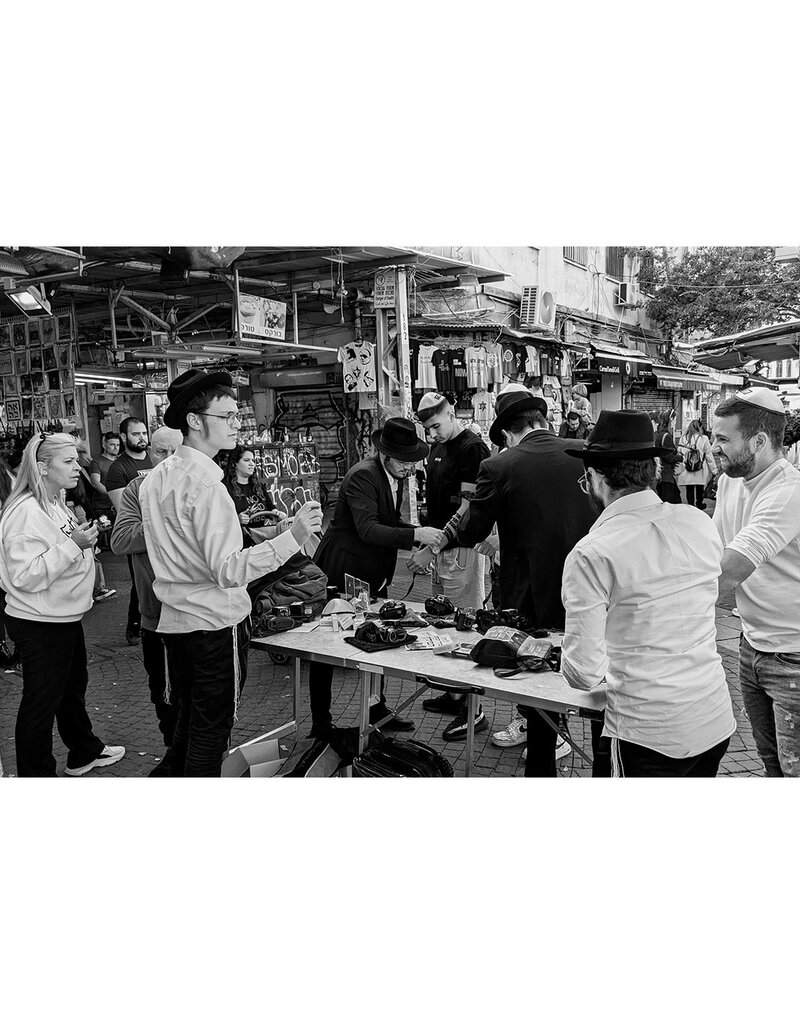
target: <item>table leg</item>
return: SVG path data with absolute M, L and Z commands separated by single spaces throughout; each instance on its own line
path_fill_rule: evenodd
M 359 668 L 358 674 L 358 678 L 360 689 L 360 709 L 358 750 L 359 754 L 363 754 L 366 748 L 368 737 L 369 723 L 370 697 L 372 677 L 370 673 Z
M 465 756 L 466 760 L 464 776 L 470 778 L 472 766 L 474 746 L 474 735 L 475 707 L 476 695 L 470 691 L 467 695 L 467 730 Z

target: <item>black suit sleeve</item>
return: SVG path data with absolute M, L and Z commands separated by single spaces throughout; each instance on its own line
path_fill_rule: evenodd
M 355 474 L 349 482 L 347 499 L 357 534 L 364 543 L 398 549 L 412 549 L 414 541 L 414 531 L 412 527 L 400 526 L 394 527 L 380 524 L 378 514 L 379 497 L 376 483 L 373 477 L 367 474 Z
M 469 503 L 469 507 L 460 523 L 453 542 L 447 547 L 473 547 L 489 535 L 497 519 L 499 497 L 495 478 L 489 465 L 489 459 L 481 463 L 476 483 L 476 490 Z

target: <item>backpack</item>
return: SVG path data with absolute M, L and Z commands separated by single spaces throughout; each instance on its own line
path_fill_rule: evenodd
M 257 580 L 248 588 L 253 604 L 253 635 L 257 637 L 263 635 L 260 630 L 262 621 L 268 618 L 271 610 L 276 607 L 287 607 L 293 603 L 300 602 L 311 607 L 314 616 L 319 615 L 326 602 L 327 575 L 309 558 L 300 551 L 273 572 Z
M 703 455 L 698 450 L 695 443 L 688 452 L 685 458 L 685 465 L 686 471 L 691 473 L 698 472 L 701 470 L 703 463 Z

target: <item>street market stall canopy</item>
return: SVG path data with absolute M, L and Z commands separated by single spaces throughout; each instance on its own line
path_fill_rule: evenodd
M 116 324 L 111 309 L 119 309 L 121 346 L 150 344 L 150 331 L 163 332 L 171 347 L 199 345 L 201 341 L 230 342 L 234 281 L 237 276 L 241 291 L 284 302 L 342 303 L 350 299 L 366 300 L 372 289 L 373 274 L 382 269 L 401 265 L 413 273 L 417 285 L 440 284 L 471 278 L 481 283 L 505 279 L 502 271 L 412 248 L 381 246 L 299 247 L 88 247 L 0 248 L 0 316 L 15 316 L 19 311 L 6 294 L 17 289 L 44 287 L 55 303 L 71 302 L 87 337 L 108 337 L 110 323 Z M 295 348 L 296 337 L 258 344 Z
M 772 362 L 785 359 L 797 359 L 800 355 L 800 319 L 753 329 L 735 334 L 713 338 L 698 344 L 693 351 L 693 359 L 698 363 L 721 370 L 741 367 L 753 361 Z

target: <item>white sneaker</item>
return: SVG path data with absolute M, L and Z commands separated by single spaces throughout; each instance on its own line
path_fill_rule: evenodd
M 526 743 L 527 737 L 527 721 L 520 715 L 515 714 L 506 729 L 500 731 L 493 734 L 491 742 L 494 746 L 505 748 L 509 748 Z
M 737 607 L 733 607 L 731 611 L 732 615 L 738 618 L 740 618 L 740 613 Z
M 572 751 L 572 747 L 567 741 L 560 737 L 559 738 L 555 753 L 556 760 L 560 759 L 568 755 Z
M 66 768 L 64 773 L 69 776 L 81 776 L 89 772 L 95 768 L 102 767 L 113 764 L 122 759 L 126 752 L 125 746 L 108 746 L 106 745 L 99 756 L 94 760 L 86 765 L 74 769 Z

